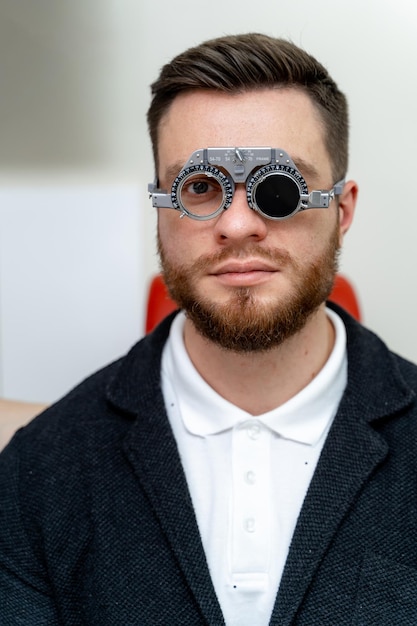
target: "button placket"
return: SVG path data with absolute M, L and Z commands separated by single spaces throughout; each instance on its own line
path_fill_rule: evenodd
M 244 478 L 247 484 L 251 485 L 255 485 L 256 481 L 256 473 L 252 470 L 250 470 L 245 473 Z
M 259 584 L 267 574 L 269 563 L 270 511 L 270 432 L 257 420 L 251 420 L 234 428 L 233 435 L 232 455 L 233 473 L 233 490 L 231 524 L 231 575 L 240 581 L 240 585 L 245 579 L 245 588 L 250 589 L 253 582 L 253 588 L 259 589 Z

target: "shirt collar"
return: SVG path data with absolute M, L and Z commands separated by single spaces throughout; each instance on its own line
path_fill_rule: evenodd
M 333 310 L 325 310 L 335 329 L 335 343 L 331 354 L 321 371 L 305 388 L 280 407 L 256 417 L 257 420 L 282 437 L 314 446 L 326 431 L 335 414 L 347 381 L 346 331 L 341 319 Z M 184 313 L 179 313 L 173 321 L 169 338 L 164 349 L 162 364 L 163 375 L 167 375 L 171 380 L 176 393 L 182 418 L 186 429 L 192 434 L 205 437 L 219 433 L 249 420 L 253 421 L 254 416 L 230 403 L 212 389 L 199 374 L 190 360 L 183 341 Z

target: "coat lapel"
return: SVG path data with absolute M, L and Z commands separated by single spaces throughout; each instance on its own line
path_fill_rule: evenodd
M 359 326 L 339 309 L 334 307 L 344 320 L 347 329 L 348 343 L 348 383 L 332 427 L 326 441 L 297 523 L 270 623 L 289 626 L 293 621 L 314 576 L 339 526 L 364 485 L 377 466 L 383 462 L 388 452 L 388 446 L 385 440 L 374 427 L 379 419 L 391 416 L 414 401 L 414 393 L 406 386 L 396 363 L 384 345 L 378 338 Z M 374 370 L 377 362 L 378 370 Z
M 271 622 L 282 626 L 291 624 L 310 583 L 337 529 L 356 497 L 361 488 L 375 468 L 386 456 L 387 446 L 383 439 L 373 432 L 369 425 L 361 423 L 352 424 L 352 408 L 349 402 L 345 402 L 329 435 L 299 517 L 281 583 Z
M 212 583 L 181 461 L 166 412 L 160 385 L 160 362 L 162 348 L 167 336 L 170 323 L 166 322 L 132 351 L 109 392 L 109 397 L 112 403 L 136 416 L 124 445 L 125 452 L 143 489 L 144 489 L 163 532 L 170 544 L 177 561 L 202 613 L 202 623 L 219 626 L 224 623 L 222 613 Z

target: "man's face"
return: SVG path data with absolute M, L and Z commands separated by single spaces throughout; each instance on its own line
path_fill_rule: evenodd
M 248 207 L 244 185 L 238 184 L 230 207 L 214 219 L 201 222 L 185 217 L 181 220 L 179 212 L 169 209 L 158 209 L 158 242 L 164 276 L 171 294 L 200 333 L 225 348 L 236 351 L 263 351 L 278 345 L 299 331 L 323 303 L 330 293 L 337 264 L 337 253 L 349 221 L 341 218 L 335 201 L 329 208 L 303 211 L 285 221 L 273 222 Z M 235 95 L 229 95 L 207 91 L 196 91 L 178 96 L 162 120 L 159 131 L 159 186 L 169 190 L 174 179 L 193 151 L 207 147 L 265 146 L 283 149 L 289 154 L 306 180 L 309 190 L 330 189 L 336 181 L 332 180 L 331 163 L 324 144 L 322 122 L 310 99 L 304 92 L 294 89 L 268 89 Z

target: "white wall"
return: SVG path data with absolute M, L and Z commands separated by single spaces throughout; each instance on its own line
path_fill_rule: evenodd
M 349 98 L 351 111 L 351 150 L 350 173 L 361 185 L 356 222 L 346 242 L 342 268 L 358 287 L 366 324 L 382 335 L 393 349 L 417 361 L 417 337 L 414 331 L 417 303 L 414 291 L 415 245 L 417 214 L 414 208 L 414 179 L 417 166 L 415 112 L 417 108 L 417 10 L 412 0 L 337 0 L 300 0 L 293 2 L 266 0 L 257 4 L 248 0 L 202 3 L 191 0 L 74 0 L 62 4 L 53 0 L 0 0 L 0 67 L 3 85 L 0 103 L 0 183 L 9 188 L 34 182 L 44 187 L 60 185 L 130 185 L 138 188 L 138 204 L 143 212 L 136 253 L 144 256 L 138 279 L 142 290 L 157 266 L 154 250 L 155 219 L 146 197 L 146 184 L 154 176 L 144 116 L 149 102 L 149 83 L 155 78 L 160 67 L 178 52 L 209 37 L 252 30 L 290 38 L 318 57 L 329 69 Z M 71 355 L 73 366 L 70 384 L 77 372 L 85 373 L 75 350 Z M 0 302 L 7 307 L 7 293 L 0 282 Z M 55 369 L 63 363 L 63 353 L 56 353 Z M 68 288 L 73 290 L 71 275 L 67 275 Z M 138 320 L 138 336 L 143 331 Z M 42 363 L 43 354 L 35 356 Z
M 56 399 L 85 376 L 124 353 L 142 333 L 144 318 L 141 268 L 143 264 L 139 239 L 142 223 L 142 215 L 137 188 L 133 186 L 61 186 L 0 188 L 0 330 L 2 395 L 29 401 L 47 402 Z

